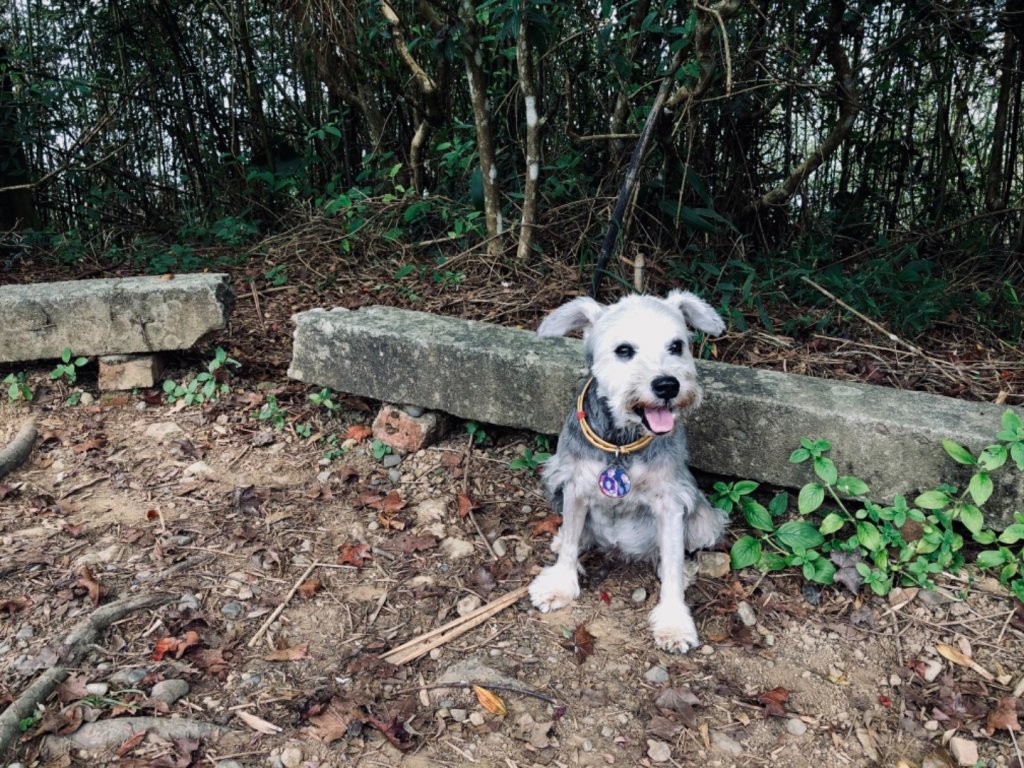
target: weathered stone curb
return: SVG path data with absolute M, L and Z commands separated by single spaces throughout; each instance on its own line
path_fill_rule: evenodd
M 0 363 L 59 357 L 66 347 L 83 356 L 128 354 L 190 348 L 198 339 L 210 331 L 225 327 L 235 297 L 224 274 L 190 274 L 167 279 L 156 277 L 72 281 L 2 286 L 0 292 Z
M 803 437 L 828 439 L 840 474 L 856 474 L 870 485 L 872 498 L 887 502 L 897 493 L 910 497 L 943 481 L 963 487 L 970 473 L 947 457 L 940 442 L 948 437 L 976 451 L 993 442 L 1004 408 L 931 395 L 699 361 L 706 396 L 702 409 L 688 420 L 692 466 L 707 472 L 795 487 L 814 479 L 808 465 L 789 464 L 788 457 Z M 541 340 L 531 332 L 386 307 L 357 310 L 315 310 L 297 314 L 291 378 L 370 398 L 440 410 L 462 418 L 556 434 L 573 403 L 578 382 L 585 372 L 581 343 L 570 339 Z M 1018 471 L 996 472 L 997 492 L 986 508 L 1007 524 L 1013 511 L 1024 510 L 1024 480 Z

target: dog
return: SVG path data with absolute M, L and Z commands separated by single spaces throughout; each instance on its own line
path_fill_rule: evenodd
M 713 507 L 699 490 L 688 467 L 687 439 L 679 415 L 699 406 L 702 396 L 689 343 L 691 328 L 713 336 L 723 333 L 726 323 L 712 307 L 690 291 L 673 290 L 664 299 L 648 295 L 630 295 L 607 307 L 588 297 L 577 298 L 552 311 L 537 328 L 540 337 L 558 337 L 583 328 L 584 350 L 591 377 L 579 392 L 575 409 L 566 418 L 555 453 L 544 465 L 542 484 L 554 509 L 562 516 L 562 525 L 551 546 L 557 562 L 543 569 L 528 588 L 533 605 L 545 613 L 569 605 L 579 594 L 579 554 L 593 547 L 632 560 L 656 563 L 661 587 L 659 601 L 648 617 L 658 648 L 682 654 L 699 645 L 698 633 L 684 596 L 687 581 L 683 553 L 715 545 L 727 524 L 725 513 Z

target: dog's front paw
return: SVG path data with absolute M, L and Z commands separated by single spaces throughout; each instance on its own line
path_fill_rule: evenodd
M 659 603 L 651 613 L 649 619 L 653 632 L 655 643 L 660 649 L 675 653 L 684 653 L 700 645 L 697 631 L 689 610 L 684 603 Z
M 543 569 L 530 585 L 529 592 L 533 605 L 543 612 L 547 612 L 557 610 L 571 603 L 580 593 L 578 577 L 575 568 L 555 564 Z

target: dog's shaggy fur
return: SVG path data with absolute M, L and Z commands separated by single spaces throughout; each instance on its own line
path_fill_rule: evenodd
M 584 328 L 584 349 L 593 380 L 586 392 L 583 409 L 588 426 L 603 440 L 622 446 L 652 433 L 654 440 L 638 452 L 617 456 L 594 446 L 584 434 L 575 408 L 566 420 L 555 455 L 545 465 L 543 482 L 552 504 L 564 520 L 552 546 L 558 560 L 539 574 L 529 587 L 532 603 L 542 611 L 556 610 L 571 603 L 579 594 L 579 553 L 594 546 L 628 559 L 656 562 L 661 584 L 660 599 L 649 616 L 656 644 L 664 650 L 683 653 L 699 644 L 696 628 L 684 598 L 686 583 L 683 552 L 714 545 L 724 530 L 726 515 L 709 504 L 696 485 L 687 465 L 688 454 L 685 432 L 678 420 L 680 411 L 698 406 L 702 396 L 689 344 L 690 327 L 712 335 L 720 334 L 726 326 L 712 307 L 691 292 L 673 291 L 665 298 L 631 295 L 608 307 L 587 298 L 577 298 L 550 313 L 537 332 L 546 338 Z M 628 473 L 632 489 L 619 499 L 606 496 L 598 486 L 599 474 L 613 464 Z

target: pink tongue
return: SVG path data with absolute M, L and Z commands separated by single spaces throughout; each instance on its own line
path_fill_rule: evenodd
M 674 415 L 671 409 L 662 407 L 658 408 L 646 407 L 644 410 L 645 417 L 649 426 L 654 433 L 666 433 L 672 430 L 674 425 Z

